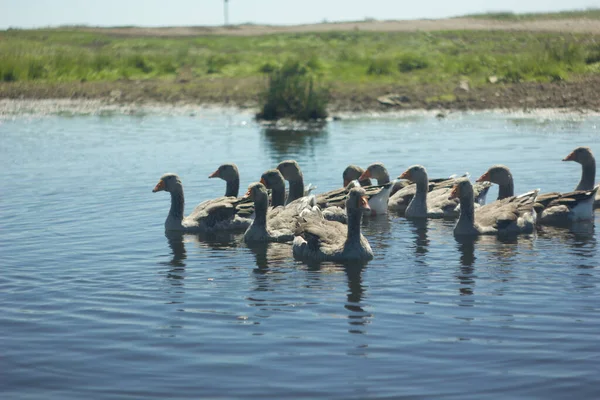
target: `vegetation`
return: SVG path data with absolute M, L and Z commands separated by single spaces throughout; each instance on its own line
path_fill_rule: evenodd
M 309 63 L 302 63 L 298 61 L 289 61 L 269 73 L 268 86 L 263 94 L 263 108 L 257 115 L 257 119 L 270 120 L 277 120 L 283 118 L 305 121 L 327 118 L 327 106 L 329 94 L 328 89 L 315 83 L 316 77 Z
M 393 85 L 414 88 L 425 86 L 441 88 L 436 95 L 447 99 L 460 82 L 467 81 L 471 88 L 494 84 L 528 82 L 550 82 L 575 79 L 600 72 L 600 37 L 589 34 L 487 31 L 395 32 L 365 32 L 361 31 L 306 33 L 287 33 L 258 36 L 235 36 L 155 37 L 112 34 L 108 31 L 79 28 L 0 31 L 0 82 L 7 82 L 11 85 L 61 85 L 68 83 L 93 85 L 102 82 L 154 82 L 173 99 L 178 99 L 177 91 L 189 91 L 190 87 L 214 90 L 214 99 L 222 95 L 218 88 L 226 82 L 240 82 L 239 90 L 247 91 L 250 86 L 255 100 L 263 82 L 268 81 L 270 85 L 263 95 L 264 105 L 261 116 L 267 118 L 287 111 L 283 109 L 293 104 L 301 106 L 297 118 L 323 116 L 328 96 L 326 88 L 382 88 Z M 589 19 L 600 12 L 587 10 L 586 15 Z

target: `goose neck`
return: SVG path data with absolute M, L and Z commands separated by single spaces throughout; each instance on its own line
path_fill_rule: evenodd
M 235 178 L 235 179 L 227 181 L 225 197 L 226 196 L 238 197 L 239 193 L 239 190 L 240 182 L 239 178 Z

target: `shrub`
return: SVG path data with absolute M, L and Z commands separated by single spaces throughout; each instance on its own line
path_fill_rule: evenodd
M 46 77 L 47 73 L 46 67 L 42 61 L 37 59 L 33 59 L 29 61 L 27 73 L 27 78 L 30 80 L 42 79 Z
M 423 56 L 418 54 L 410 53 L 406 53 L 401 56 L 398 62 L 398 69 L 404 73 L 427 68 L 429 65 L 429 61 Z
M 375 75 L 379 76 L 384 75 L 389 75 L 393 74 L 396 68 L 392 59 L 388 58 L 375 58 L 370 61 L 367 71 L 367 75 Z
M 209 74 L 213 74 L 220 73 L 225 66 L 229 64 L 229 60 L 225 57 L 220 55 L 211 55 L 207 58 L 206 65 L 207 63 L 207 68 L 206 72 Z
M 592 64 L 600 62 L 600 44 L 589 49 L 588 50 L 588 54 L 586 55 L 585 62 L 587 65 Z
M 153 68 L 152 67 L 146 59 L 145 57 L 140 54 L 133 54 L 135 55 L 129 57 L 128 60 L 128 65 L 146 74 L 152 72 Z
M 585 58 L 585 53 L 583 47 L 579 44 L 567 41 L 563 41 L 559 42 L 546 42 L 544 46 L 544 54 L 551 60 L 568 64 L 569 65 L 573 65 L 583 63 Z
M 316 82 L 316 77 L 312 70 L 298 61 L 289 61 L 269 74 L 267 90 L 262 94 L 264 103 L 262 110 L 256 115 L 257 119 L 268 120 L 277 120 L 283 118 L 306 121 L 325 118 L 327 114 L 326 110 L 329 98 L 329 90 Z

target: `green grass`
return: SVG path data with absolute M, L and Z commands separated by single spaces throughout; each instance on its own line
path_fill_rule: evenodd
M 589 8 L 585 10 L 574 10 L 546 13 L 523 13 L 519 14 L 507 11 L 492 12 L 476 14 L 471 14 L 460 16 L 468 18 L 488 19 L 506 21 L 518 21 L 541 20 L 573 19 L 583 18 L 590 19 L 600 19 L 600 8 Z
M 0 32 L 0 82 L 74 82 L 132 80 L 215 80 L 233 78 L 257 78 L 275 71 L 291 59 L 301 60 L 326 84 L 380 85 L 385 84 L 411 85 L 456 83 L 466 77 L 472 85 L 485 85 L 489 76 L 496 76 L 500 82 L 541 82 L 567 80 L 579 75 L 597 73 L 600 60 L 600 38 L 589 34 L 536 33 L 491 31 L 407 32 L 359 32 L 294 33 L 247 37 L 225 36 L 169 37 L 122 37 L 72 28 L 39 30 L 10 30 Z

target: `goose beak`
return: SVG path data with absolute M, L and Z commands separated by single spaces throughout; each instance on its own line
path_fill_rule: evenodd
M 368 211 L 371 210 L 370 206 L 369 206 L 367 197 L 366 196 L 362 196 L 359 202 L 359 207 L 360 209 Z
M 369 178 L 371 178 L 371 174 L 369 170 L 365 170 L 358 179 L 360 181 Z
M 452 199 L 458 198 L 460 193 L 460 190 L 458 185 L 455 185 L 452 190 L 448 198 L 449 200 Z
M 246 199 L 250 197 L 251 193 L 251 189 L 248 189 L 244 196 L 243 195 L 243 199 Z
M 402 179 L 412 180 L 411 179 L 411 175 L 410 170 L 406 170 L 397 178 Z
M 215 178 L 220 177 L 219 171 L 218 169 L 210 175 L 209 174 L 208 178 Z
M 575 161 L 575 152 L 571 152 L 568 156 L 567 156 L 561 161 Z
M 154 193 L 156 192 L 165 190 L 165 182 L 162 180 L 158 182 L 152 191 Z
M 486 172 L 477 179 L 476 182 L 490 182 L 490 179 L 489 172 Z

